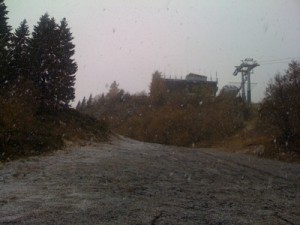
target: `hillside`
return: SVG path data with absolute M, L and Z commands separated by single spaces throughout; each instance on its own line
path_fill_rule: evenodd
M 119 88 L 117 82 L 113 82 L 108 93 L 97 96 L 78 103 L 76 110 L 102 120 L 107 121 L 114 132 L 140 141 L 188 147 L 216 147 L 231 151 L 242 151 L 264 157 L 280 159 L 291 161 L 299 161 L 300 147 L 299 114 L 300 116 L 298 97 L 299 63 L 293 61 L 285 76 L 277 76 L 275 84 L 270 83 L 267 91 L 267 95 L 262 102 L 256 104 L 245 102 L 240 96 L 222 90 L 217 96 L 213 89 L 207 88 L 205 81 L 193 81 L 193 85 L 186 81 L 165 79 L 157 70 L 152 76 L 149 94 L 144 93 L 130 94 Z M 285 86 L 281 85 L 285 82 Z
M 221 149 L 222 151 L 234 153 L 241 153 L 253 155 L 264 158 L 268 158 L 288 162 L 293 162 L 300 163 L 300 154 L 296 152 L 291 149 L 288 151 L 283 151 L 275 147 L 274 137 L 263 128 L 259 124 L 259 119 L 256 113 L 250 120 L 245 122 L 244 128 L 240 130 L 233 135 L 223 140 L 218 141 L 213 143 L 211 147 Z
M 107 124 L 87 115 L 82 114 L 73 109 L 47 110 L 43 109 L 29 114 L 22 114 L 15 111 L 15 115 L 5 113 L 4 109 L 2 112 L 0 131 L 0 161 L 6 161 L 26 156 L 42 154 L 58 149 L 62 148 L 70 143 L 81 144 L 87 143 L 89 141 L 100 141 L 107 140 L 108 136 L 108 128 Z M 22 111 L 30 110 L 25 108 Z M 6 107 L 7 111 L 10 108 Z

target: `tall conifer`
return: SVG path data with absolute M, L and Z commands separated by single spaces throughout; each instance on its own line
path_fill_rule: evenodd
M 18 82 L 22 79 L 27 79 L 30 71 L 29 62 L 30 64 L 29 57 L 29 33 L 30 35 L 29 30 L 26 20 L 23 20 L 20 25 L 15 31 L 14 35 L 12 37 L 12 50 L 10 66 L 12 71 L 12 79 L 13 79 Z
M 75 98 L 75 92 L 74 88 L 75 78 L 75 74 L 77 70 L 77 65 L 73 58 L 75 45 L 72 42 L 73 38 L 67 23 L 66 18 L 62 20 L 59 26 L 55 23 L 54 18 L 50 18 L 47 13 L 40 18 L 38 25 L 34 27 L 34 31 L 32 35 L 32 39 L 30 43 L 30 50 L 33 67 L 32 70 L 32 76 L 34 81 L 39 88 L 40 92 L 39 100 L 41 104 L 53 107 L 69 107 L 69 102 Z
M 3 0 L 0 0 L 0 94 L 4 94 L 4 88 L 8 83 L 10 78 L 9 73 L 10 73 L 8 63 L 9 65 L 9 56 L 10 40 L 11 32 L 10 34 L 11 28 L 7 22 L 8 18 L 7 16 L 8 12 L 6 8 L 6 6 Z
M 68 27 L 68 23 L 64 17 L 60 24 L 59 29 L 59 44 L 60 48 L 59 55 L 59 66 L 58 77 L 59 82 L 57 87 L 59 92 L 58 97 L 58 104 L 68 106 L 70 101 L 75 99 L 75 91 L 74 87 L 75 81 L 75 74 L 77 70 L 77 65 L 73 58 L 75 51 L 75 46 L 72 42 L 73 38 L 69 28 Z
M 35 26 L 32 35 L 32 39 L 30 43 L 30 53 L 32 68 L 32 74 L 31 74 L 33 81 L 38 88 L 40 93 L 37 99 L 42 105 L 47 106 L 55 106 L 58 97 L 56 93 L 58 81 L 57 80 L 57 75 L 59 60 L 58 54 L 59 50 L 59 32 L 57 24 L 55 22 L 54 18 L 50 18 L 48 14 L 44 14 L 40 19 L 37 26 Z

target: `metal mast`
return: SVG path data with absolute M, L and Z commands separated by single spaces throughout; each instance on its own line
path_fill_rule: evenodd
M 244 60 L 242 60 L 242 62 L 239 66 L 235 66 L 236 68 L 236 69 L 233 74 L 235 76 L 237 76 L 238 73 L 241 73 L 241 85 L 240 89 L 242 90 L 242 98 L 245 102 L 247 100 L 248 103 L 251 103 L 251 81 L 250 74 L 253 69 L 258 66 L 259 66 L 259 64 L 251 58 L 247 58 Z M 247 81 L 247 99 L 246 97 L 246 93 L 245 84 Z

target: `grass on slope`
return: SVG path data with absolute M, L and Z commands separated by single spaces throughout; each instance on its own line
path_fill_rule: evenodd
M 33 114 L 28 115 L 19 113 L 15 119 L 10 123 L 3 119 L 0 122 L 0 161 L 5 161 L 27 156 L 42 154 L 57 149 L 63 148 L 67 141 L 77 142 L 90 140 L 97 141 L 103 141 L 108 139 L 108 127 L 106 123 L 97 120 L 89 116 L 80 113 L 73 109 L 49 110 L 43 110 L 38 110 Z

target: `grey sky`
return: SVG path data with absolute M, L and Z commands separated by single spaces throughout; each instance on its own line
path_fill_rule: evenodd
M 300 60 L 300 0 L 294 0 L 128 0 L 5 0 L 9 11 L 9 23 L 15 30 L 23 19 L 27 19 L 31 31 L 38 21 L 41 15 L 47 12 L 59 22 L 62 18 L 66 17 L 74 37 L 76 48 L 75 58 L 79 67 L 76 84 L 76 102 L 91 93 L 96 95 L 107 91 L 109 85 L 115 80 L 119 83 L 120 87 L 131 93 L 143 91 L 148 92 L 152 72 L 158 70 L 169 76 L 180 78 L 191 72 L 198 73 L 210 77 L 214 80 L 217 71 L 219 82 L 219 89 L 230 82 L 239 82 L 240 78 L 232 75 L 235 66 L 239 65 L 241 60 L 247 58 L 253 58 L 262 65 L 256 68 L 252 77 L 252 81 L 258 83 L 253 90 L 253 100 L 258 101 L 262 98 L 268 81 L 278 72 L 283 72 L 287 67 L 289 61 L 293 59 Z

